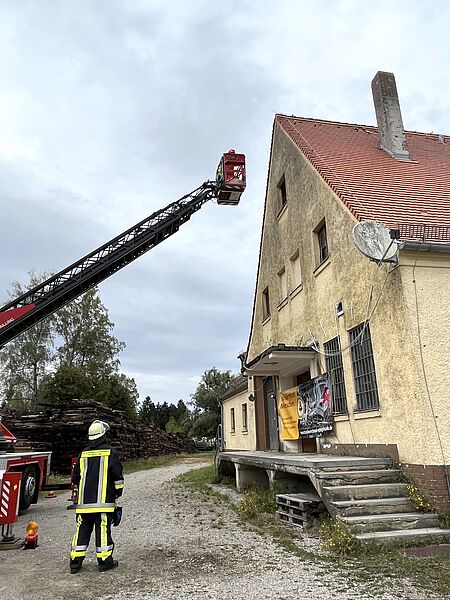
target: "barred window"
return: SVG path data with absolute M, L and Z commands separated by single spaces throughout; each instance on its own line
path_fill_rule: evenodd
M 334 414 L 348 414 L 345 383 L 340 341 L 340 337 L 336 337 L 333 339 L 324 343 L 324 347 L 326 354 L 326 362 L 327 370 L 331 385 L 332 391 L 333 410 Z
M 374 410 L 379 408 L 379 401 L 375 368 L 369 324 L 363 323 L 348 332 L 351 346 L 351 352 L 356 395 L 356 411 L 367 411 Z

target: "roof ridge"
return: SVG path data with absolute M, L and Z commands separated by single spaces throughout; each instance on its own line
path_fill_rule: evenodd
M 369 129 L 374 131 L 372 132 L 378 132 L 378 126 L 359 123 L 350 123 L 310 117 L 305 117 L 293 115 L 288 115 L 280 113 L 276 113 L 276 118 L 281 117 L 291 120 L 292 119 L 299 120 L 305 122 L 309 122 L 334 125 L 354 128 Z M 439 136 L 450 137 L 450 134 L 430 132 L 424 132 L 413 130 L 409 130 L 405 129 L 404 131 L 406 134 L 422 136 L 439 139 Z
M 294 119 L 303 121 L 308 122 L 315 122 L 342 126 L 363 128 L 364 129 L 370 128 L 375 130 L 379 129 L 376 126 L 363 124 L 342 122 L 338 121 L 334 121 L 326 119 L 322 119 L 311 117 L 304 117 L 293 115 L 287 115 L 279 113 L 276 113 L 276 118 L 279 117 L 290 119 Z

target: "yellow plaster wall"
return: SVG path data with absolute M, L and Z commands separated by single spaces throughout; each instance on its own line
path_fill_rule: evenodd
M 335 425 L 335 435 L 328 438 L 334 443 L 381 444 L 397 444 L 401 462 L 425 464 L 443 464 L 441 444 L 446 451 L 446 461 L 450 462 L 450 422 L 446 390 L 450 389 L 450 373 L 445 359 L 450 338 L 450 254 L 431 260 L 421 255 L 414 270 L 421 326 L 425 379 L 417 339 L 416 306 L 412 273 L 414 262 L 410 252 L 401 252 L 399 266 L 394 270 L 388 265 L 378 266 L 363 256 L 353 245 L 350 235 L 356 220 L 277 124 L 274 133 L 254 315 L 248 360 L 252 359 L 269 346 L 281 343 L 304 346 L 312 338 L 316 339 L 322 352 L 324 342 L 340 335 L 349 415 L 349 419 L 339 418 Z M 380 410 L 370 413 L 354 413 L 355 399 L 348 330 L 362 323 L 369 318 L 380 403 Z M 277 273 L 284 266 L 288 272 L 288 288 L 292 288 L 289 278 L 289 259 L 298 249 L 301 254 L 302 286 L 282 304 Z M 314 230 L 325 217 L 330 258 L 319 267 Z M 289 202 L 280 214 L 277 185 L 284 174 Z M 263 324 L 261 296 L 268 285 L 272 315 Z M 337 317 L 335 307 L 340 300 L 344 306 L 344 316 Z M 319 372 L 326 372 L 325 357 L 319 356 Z M 431 412 L 427 389 L 430 393 L 437 417 Z M 441 433 L 441 441 L 437 437 L 436 423 Z
M 256 450 L 256 435 L 254 402 L 249 402 L 249 390 L 244 391 L 234 396 L 223 401 L 223 419 L 225 450 Z M 247 413 L 248 429 L 246 433 L 242 426 L 242 404 L 247 403 Z M 235 432 L 231 432 L 231 409 L 235 408 Z

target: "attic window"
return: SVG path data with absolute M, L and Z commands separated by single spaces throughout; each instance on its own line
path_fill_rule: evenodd
M 278 187 L 278 207 L 279 211 L 281 211 L 287 203 L 287 194 L 286 187 L 285 176 L 283 175 L 277 187 Z
M 317 257 L 319 266 L 327 259 L 329 255 L 328 247 L 327 234 L 325 220 L 323 219 L 319 224 L 314 231 L 316 236 L 317 246 Z
M 270 307 L 269 290 L 267 286 L 263 291 L 262 294 L 262 303 L 263 321 L 270 317 Z

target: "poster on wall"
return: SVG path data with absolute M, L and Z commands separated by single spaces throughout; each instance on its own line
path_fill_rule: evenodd
M 319 376 L 303 384 L 297 386 L 298 402 L 298 413 L 300 437 L 320 437 L 328 432 L 332 431 L 332 397 L 331 386 L 326 376 Z
M 297 386 L 293 388 L 280 392 L 278 396 L 278 412 L 280 419 L 280 439 L 284 441 L 293 440 L 297 440 L 299 437 L 299 429 L 298 425 L 299 421 L 298 412 L 298 393 Z

